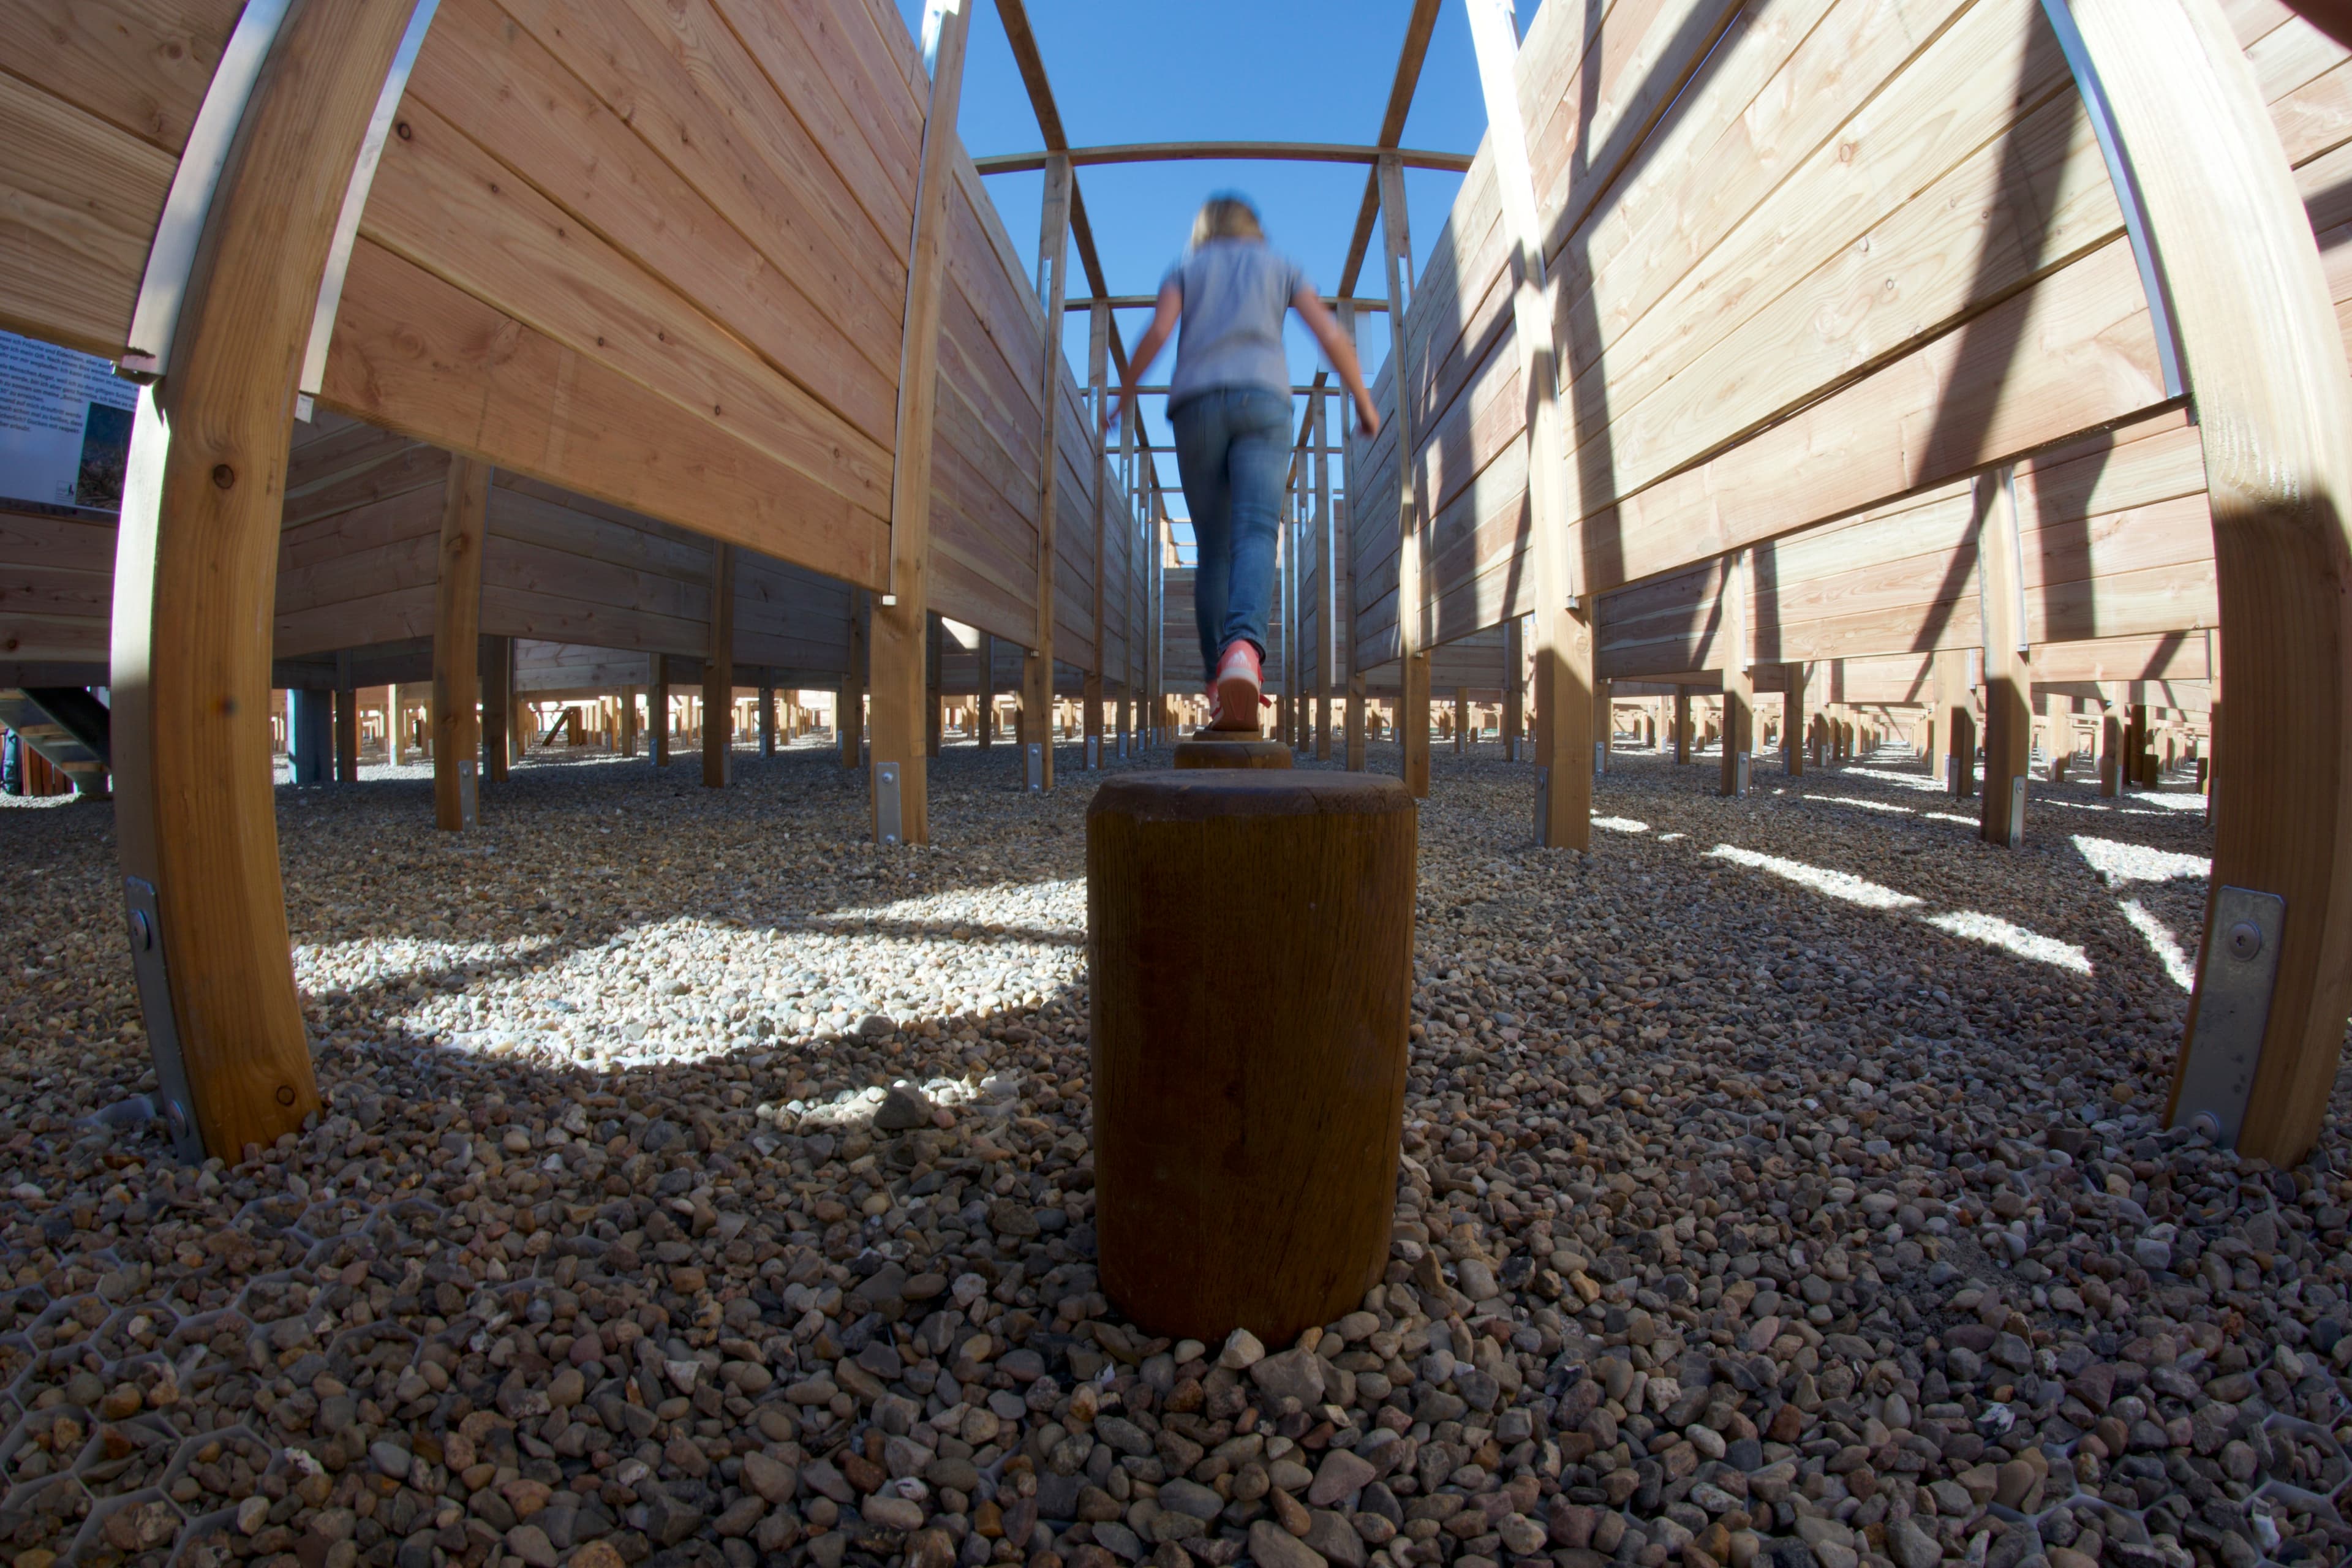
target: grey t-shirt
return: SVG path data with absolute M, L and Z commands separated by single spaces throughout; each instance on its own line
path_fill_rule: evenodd
M 1177 363 L 1171 383 L 1170 408 L 1200 393 L 1219 387 L 1255 386 L 1289 392 L 1290 375 L 1283 342 L 1283 321 L 1305 277 L 1299 266 L 1262 241 L 1219 237 L 1193 248 L 1169 269 L 1160 287 L 1175 282 L 1182 298 Z

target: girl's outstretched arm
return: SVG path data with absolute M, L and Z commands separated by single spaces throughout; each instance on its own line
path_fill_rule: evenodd
M 1364 382 L 1355 347 L 1312 287 L 1302 284 L 1291 301 L 1324 351 L 1353 400 L 1361 431 L 1368 437 L 1378 433 L 1381 422 Z
M 1131 353 L 1118 399 L 1106 415 L 1103 426 L 1107 432 L 1126 416 L 1136 396 L 1136 388 L 1145 372 L 1160 353 L 1177 327 L 1182 306 L 1182 292 L 1178 283 L 1172 278 L 1159 290 L 1154 319 Z

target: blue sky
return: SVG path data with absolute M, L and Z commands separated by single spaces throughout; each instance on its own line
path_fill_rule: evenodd
M 1276 0 L 1028 0 L 1027 12 L 1071 144 L 1204 140 L 1372 142 L 1377 137 L 1412 5 L 1406 0 L 1306 5 Z M 1189 162 L 1086 167 L 1077 176 L 1111 291 L 1148 295 L 1181 249 L 1198 203 L 1214 189 L 1239 188 L 1259 205 L 1273 243 L 1297 258 L 1327 294 L 1336 289 L 1368 173 L 1362 165 Z M 1040 150 L 1043 141 L 992 0 L 966 0 L 975 5 L 959 132 L 974 156 Z M 1486 125 L 1466 19 L 1459 5 L 1446 4 L 1433 34 L 1402 142 L 1409 148 L 1472 153 Z M 1043 174 L 1034 173 L 988 176 L 985 184 L 1015 245 L 1035 264 Z M 1435 240 L 1461 181 L 1451 173 L 1405 171 L 1417 270 Z M 1321 363 L 1319 351 L 1293 315 L 1289 333 L 1293 379 L 1304 384 Z M 1388 331 L 1382 316 L 1362 318 L 1358 333 L 1369 376 L 1386 360 Z M 1386 291 L 1377 230 L 1356 289 L 1368 296 Z M 1068 359 L 1080 374 L 1086 363 L 1086 320 L 1075 313 L 1066 323 Z M 1145 428 L 1164 450 L 1169 432 L 1157 399 L 1146 400 Z M 1121 340 L 1132 345 L 1150 319 L 1138 310 L 1115 316 Z M 1160 476 L 1181 517 L 1174 461 L 1162 451 Z M 923 0 L 898 0 L 910 31 L 919 34 Z M 1068 261 L 1070 294 L 1087 292 L 1074 250 Z M 1149 379 L 1163 384 L 1173 362 L 1170 351 Z M 1522 0 L 1519 21 L 1523 31 L 1535 5 Z

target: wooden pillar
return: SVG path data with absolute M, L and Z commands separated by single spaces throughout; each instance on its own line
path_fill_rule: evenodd
M 1723 734 L 1719 789 L 1725 796 L 1745 795 L 1748 786 L 1749 756 L 1753 746 L 1753 683 L 1748 663 L 1748 595 L 1749 552 L 1735 551 L 1723 558 L 1721 611 L 1718 620 L 1718 652 L 1723 690 Z
M 2072 11 L 2109 100 L 2162 267 L 2203 450 L 2212 516 L 2215 579 L 2227 658 L 2228 707 L 2214 715 L 2216 741 L 2234 769 L 2216 827 L 2204 935 L 2179 1071 L 2219 1052 L 2218 1075 L 2177 1079 L 2169 1116 L 2191 1117 L 2216 1105 L 2209 1086 L 2252 1078 L 2234 1147 L 2284 1168 L 2300 1163 L 2318 1134 L 2336 1075 L 2352 977 L 2352 395 L 2326 279 L 2309 221 L 2255 77 L 2217 0 L 2074 0 Z
M 1979 836 L 1987 843 L 2013 848 L 2022 842 L 2032 734 L 2032 696 L 2018 519 L 2010 468 L 1979 475 L 1975 485 L 1980 617 L 1985 698 L 1985 784 L 1981 802 Z
M 1359 618 L 1360 599 L 1358 584 L 1356 531 L 1359 517 L 1355 485 L 1357 445 L 1360 434 L 1351 399 L 1342 399 L 1340 419 L 1341 495 L 1333 504 L 1333 538 L 1347 586 L 1344 632 L 1346 679 L 1343 731 L 1344 768 L 1360 773 L 1366 768 L 1368 689 L 1366 676 L 1360 664 Z M 1344 302 L 1338 307 L 1338 321 L 1350 346 L 1357 342 L 1354 305 Z
M 772 668 L 762 666 L 760 671 L 757 703 L 757 723 L 761 755 L 764 759 L 771 759 L 775 755 L 777 734 L 776 695 Z
M 110 734 L 116 829 L 136 979 L 168 1131 L 184 1159 L 202 1151 L 231 1161 L 296 1129 L 320 1106 L 289 955 L 270 764 L 270 616 L 278 574 L 290 416 L 331 242 L 368 121 L 409 17 L 408 5 L 314 0 L 288 16 L 246 102 L 230 159 L 203 217 L 203 234 L 171 340 L 140 344 L 163 377 L 140 391 L 119 525 L 111 615 Z
M 1453 729 L 1453 750 L 1457 756 L 1465 754 L 1468 747 L 1469 707 L 1468 688 L 1456 687 L 1454 693 Z
M 1377 172 L 1382 218 L 1391 348 L 1391 369 L 1400 496 L 1397 617 L 1401 667 L 1399 671 L 1403 780 L 1412 795 L 1425 799 L 1430 792 L 1429 662 L 1423 641 L 1423 536 L 1419 522 L 1412 360 L 1407 320 L 1411 289 L 1412 250 L 1400 156 L 1391 151 L 1381 153 Z
M 927 758 L 940 755 L 942 740 L 944 698 L 942 669 L 946 637 L 943 617 L 934 612 L 929 616 L 928 634 L 925 644 L 924 665 L 926 700 L 924 705 L 926 731 L 925 746 Z
M 1315 710 L 1315 754 L 1318 760 L 1329 761 L 1333 752 L 1333 723 L 1334 674 L 1339 663 L 1338 596 L 1339 568 L 1331 505 L 1330 479 L 1326 432 L 1329 393 L 1318 393 L 1310 398 L 1308 417 L 1313 500 L 1312 527 L 1318 568 L 1316 577 Z
M 1536 839 L 1546 847 L 1591 847 L 1590 693 L 1598 674 L 1597 626 L 1580 613 L 1579 584 L 1568 550 L 1570 525 L 1579 510 L 1567 489 L 1570 473 L 1559 412 L 1553 313 L 1547 287 L 1544 235 L 1521 115 L 1516 65 L 1517 35 L 1509 6 L 1496 0 L 1473 0 L 1469 12 L 1512 280 L 1514 321 L 1526 406 L 1525 433 L 1536 585 L 1535 613 L 1538 790 Z M 1400 444 L 1400 472 L 1411 474 L 1411 447 Z M 1402 407 L 1406 377 L 1392 376 Z
M 1041 218 L 1040 273 L 1045 308 L 1033 637 L 1024 661 L 1022 705 L 1024 743 L 1039 747 L 1040 767 L 1033 776 L 1037 788 L 1051 791 L 1055 783 L 1055 564 L 1057 509 L 1058 414 L 1066 358 L 1062 347 L 1071 173 L 1067 153 L 1048 153 Z
M 505 782 L 508 778 L 510 738 L 514 725 L 513 638 L 505 637 L 484 636 L 479 638 L 478 667 L 482 679 L 480 732 L 482 782 L 488 783 Z
M 868 654 L 868 623 L 871 597 L 866 590 L 852 588 L 849 595 L 848 645 L 845 670 L 836 698 L 836 740 L 839 766 L 847 769 L 857 768 L 862 762 L 866 735 L 866 676 Z
M 358 693 L 346 683 L 333 692 L 333 710 L 336 782 L 346 784 L 356 783 L 359 777 L 358 746 L 359 735 Z
M 646 695 L 647 753 L 652 765 L 658 770 L 669 765 L 670 715 L 668 656 L 657 653 L 650 656 L 650 679 Z
M 996 721 L 996 696 L 994 678 L 994 637 L 989 633 L 982 631 L 977 633 L 978 696 L 976 701 L 976 742 L 982 750 L 992 747 Z
M 1789 662 L 1782 665 L 1784 700 L 1782 727 L 1782 743 L 1785 771 L 1791 777 L 1801 777 L 1804 773 L 1806 725 L 1806 685 L 1809 667 L 1801 662 Z
M 443 830 L 458 831 L 476 826 L 478 738 L 480 581 L 490 466 L 453 454 L 445 495 L 438 561 L 433 668 L 433 748 L 436 823 Z
M 1690 692 L 1688 686 L 1676 685 L 1674 698 L 1674 760 L 1676 764 L 1687 764 L 1691 759 L 1693 735 Z
M 1101 767 L 1105 728 L 1103 712 L 1108 629 L 1107 618 L 1108 525 L 1109 476 L 1100 437 L 1107 396 L 1107 368 L 1110 318 L 1108 304 L 1097 298 L 1090 310 L 1088 365 L 1088 429 L 1093 477 L 1093 563 L 1091 595 L 1092 656 L 1083 680 L 1084 730 L 1082 742 L 1083 765 L 1091 772 Z
M 929 731 L 937 727 L 936 703 L 929 700 L 931 618 L 927 596 L 930 548 L 930 502 L 948 198 L 955 179 L 956 124 L 971 5 L 933 11 L 938 26 L 919 168 L 902 333 L 891 494 L 890 563 L 886 591 L 877 599 L 870 622 L 870 683 L 873 696 L 870 799 L 877 843 L 929 842 L 927 770 Z
M 1504 623 L 1504 650 L 1502 678 L 1501 738 L 1506 759 L 1514 762 L 1520 761 L 1524 712 L 1524 679 L 1523 617 L 1512 615 Z
M 1957 797 L 1964 797 L 1968 792 L 1962 783 L 1963 772 L 1973 773 L 1973 745 L 1964 746 L 1962 731 L 1969 715 L 1968 655 L 1965 650 L 1945 649 L 1932 654 L 1933 708 L 1936 733 L 1942 746 L 1942 756 L 1931 760 L 1931 768 L 1940 768 L 1946 790 Z
M 713 542 L 709 595 L 710 616 L 703 666 L 701 752 L 704 786 L 722 789 L 730 783 L 734 721 L 734 547 L 723 542 Z
M 1149 1332 L 1219 1340 L 1240 1326 L 1279 1344 L 1356 1305 L 1387 1264 L 1407 1060 L 1417 813 L 1398 782 L 1363 774 L 1241 769 L 1124 775 L 1104 783 L 1087 815 L 1088 945 L 1098 1245 L 1103 1290 Z M 1203 972 L 1223 977 L 1219 988 L 1197 984 Z

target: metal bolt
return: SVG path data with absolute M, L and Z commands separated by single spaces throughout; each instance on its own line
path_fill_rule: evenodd
M 2216 1114 L 2210 1110 L 2197 1112 L 2190 1124 L 2190 1131 L 2202 1133 L 2218 1143 L 2221 1138 L 2221 1127 Z
M 130 936 L 135 950 L 145 951 L 152 949 L 153 942 L 153 934 L 151 921 L 144 910 L 133 910 L 130 917 Z
M 292 1107 L 296 1099 L 296 1093 L 291 1085 L 280 1085 L 276 1091 L 276 1098 L 280 1106 Z
M 2261 931 L 2252 921 L 2241 921 L 2231 926 L 2227 938 L 2231 955 L 2240 962 L 2251 962 L 2263 951 L 2263 940 Z

